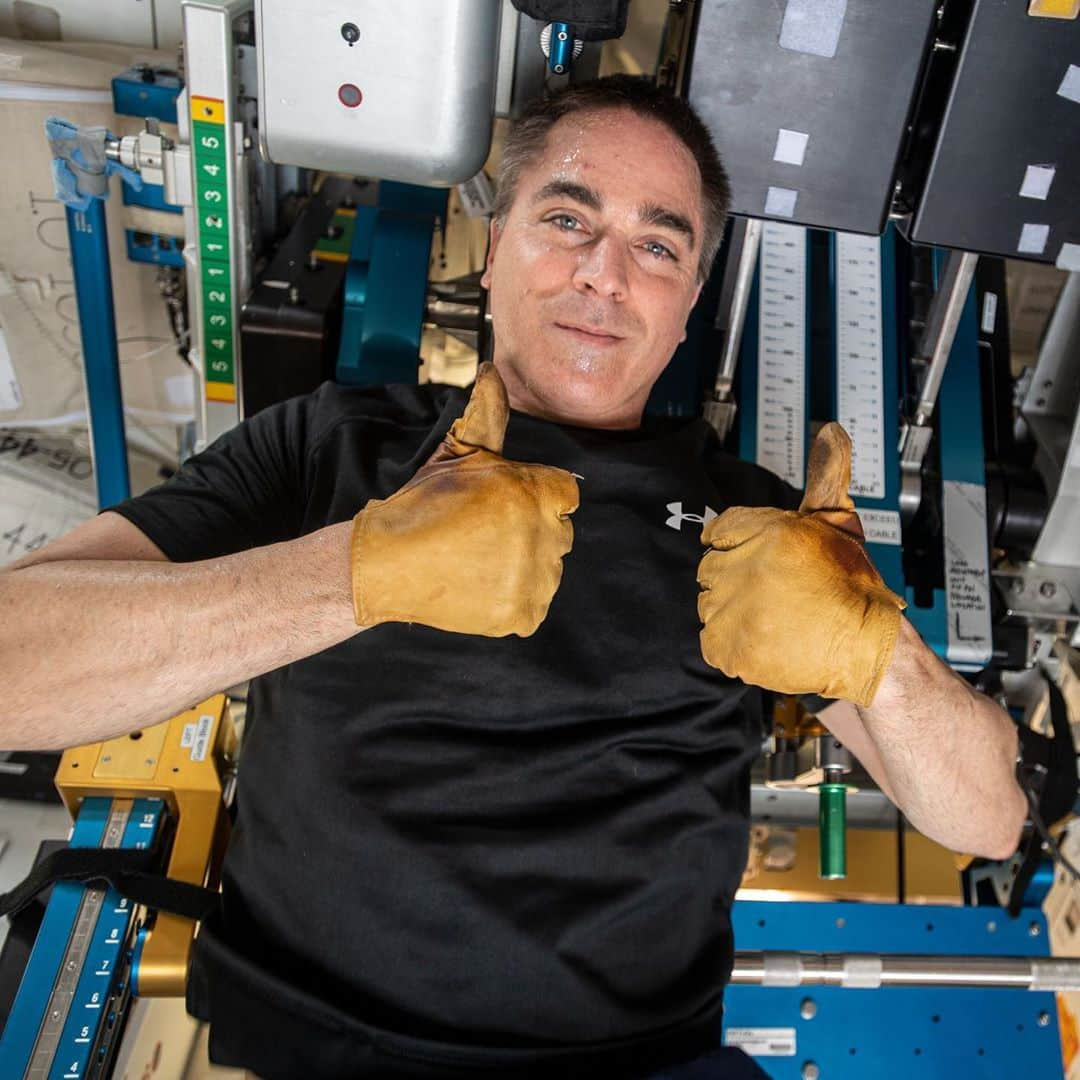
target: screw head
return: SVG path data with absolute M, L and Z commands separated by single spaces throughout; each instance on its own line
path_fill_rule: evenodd
M 1040 935 L 1041 931 L 1041 926 L 1036 922 L 1032 921 L 1029 925 L 1028 930 L 1029 936 L 1036 937 Z
M 1020 578 L 1014 578 L 1010 587 L 1012 592 L 1018 595 L 1023 593 L 1025 589 L 1024 581 Z
M 807 1061 L 802 1065 L 801 1074 L 803 1080 L 818 1080 L 820 1074 L 820 1070 L 816 1063 L 812 1061 Z
M 1052 598 L 1056 593 L 1056 584 L 1052 581 L 1043 581 L 1040 585 L 1040 594 L 1046 598 Z
M 817 1010 L 816 1002 L 811 998 L 804 998 L 800 1005 L 800 1016 L 805 1020 L 811 1020 L 816 1016 Z
M 1045 1027 L 1049 1025 L 1050 1019 L 1049 1013 L 1045 1011 L 1041 1011 L 1037 1018 L 1037 1023 L 1039 1027 Z

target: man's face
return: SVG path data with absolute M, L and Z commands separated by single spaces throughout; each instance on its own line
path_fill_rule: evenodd
M 651 387 L 685 336 L 685 323 L 701 289 L 697 274 L 703 227 L 700 174 L 690 151 L 661 124 L 624 109 L 608 109 L 565 116 L 549 132 L 543 154 L 520 174 L 515 199 L 501 227 L 493 222 L 484 285 L 489 288 L 495 342 L 494 357 L 514 408 L 546 418 L 595 427 L 637 427 Z

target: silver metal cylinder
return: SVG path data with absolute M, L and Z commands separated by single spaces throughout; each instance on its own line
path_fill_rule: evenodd
M 772 986 L 828 985 L 855 989 L 888 986 L 993 987 L 1059 992 L 1080 990 L 1080 959 L 1047 957 L 1009 957 L 877 954 L 827 954 L 776 952 L 737 952 L 735 959 L 732 983 Z

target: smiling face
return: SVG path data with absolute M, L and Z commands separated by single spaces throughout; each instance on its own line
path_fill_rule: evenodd
M 494 359 L 514 408 L 547 419 L 600 428 L 638 427 L 649 390 L 685 336 L 685 323 L 700 291 L 698 269 L 703 230 L 702 188 L 699 170 L 689 149 L 662 124 L 621 107 L 568 114 L 550 128 L 543 153 L 520 172 L 514 200 L 504 220 L 492 224 L 490 248 L 483 283 L 489 290 L 494 333 Z

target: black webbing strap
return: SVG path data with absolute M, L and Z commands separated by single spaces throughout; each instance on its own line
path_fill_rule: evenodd
M 187 918 L 201 921 L 217 907 L 221 896 L 214 890 L 166 877 L 157 872 L 161 854 L 155 850 L 80 848 L 69 847 L 52 853 L 37 864 L 25 880 L 8 893 L 0 894 L 0 915 L 14 915 L 24 908 L 47 886 L 62 881 L 110 885 L 132 902 Z

